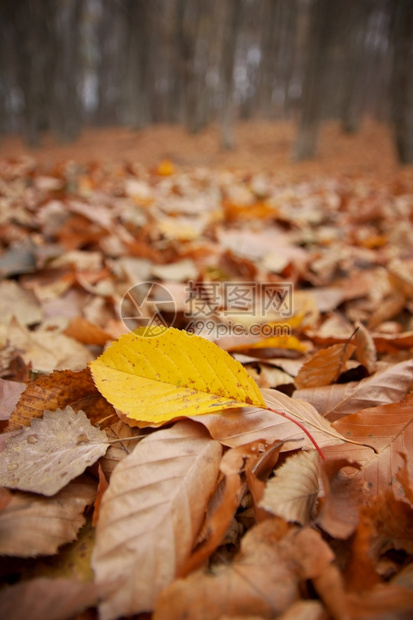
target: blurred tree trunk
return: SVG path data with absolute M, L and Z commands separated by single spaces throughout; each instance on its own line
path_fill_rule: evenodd
M 401 163 L 408 164 L 413 163 L 413 2 L 409 0 L 393 0 L 393 22 L 392 26 L 393 54 L 392 107 L 395 135 L 395 140 L 398 156 Z
M 331 0 L 315 0 L 311 13 L 308 52 L 308 60 L 304 78 L 301 116 L 297 141 L 295 146 L 294 159 L 298 161 L 305 159 L 312 158 L 315 154 L 319 129 L 323 113 L 323 102 L 327 95 L 324 88 L 324 80 L 329 49 L 330 31 L 332 26 L 331 13 L 333 9 Z
M 47 25 L 47 18 L 48 10 L 51 9 L 47 0 L 41 3 L 36 2 L 36 0 L 21 0 L 13 5 L 13 24 L 17 57 L 17 72 L 19 85 L 23 96 L 23 106 L 24 128 L 27 141 L 32 146 L 38 146 L 41 131 L 48 127 L 45 121 L 46 95 L 50 87 L 50 82 L 46 83 L 45 78 L 48 73 L 47 56 L 49 41 Z
M 358 131 L 362 118 L 364 104 L 365 88 L 364 80 L 366 75 L 366 42 L 367 26 L 372 6 L 370 0 L 341 0 L 341 12 L 345 37 L 343 46 L 345 58 L 343 80 L 342 119 L 342 127 L 345 132 L 352 133 Z
M 81 122 L 81 111 L 78 88 L 80 71 L 80 33 L 82 13 L 82 0 L 72 0 L 61 4 L 55 0 L 51 1 L 49 11 L 46 16 L 49 26 L 51 44 L 49 53 L 53 68 L 51 73 L 52 83 L 52 91 L 50 101 L 50 112 L 51 126 L 60 141 L 66 142 L 75 139 L 79 133 Z
M 224 95 L 222 114 L 222 133 L 221 138 L 222 144 L 225 149 L 233 149 L 235 140 L 233 128 L 234 114 L 233 97 L 234 77 L 235 59 L 237 43 L 241 20 L 242 8 L 242 0 L 227 0 L 227 18 L 225 26 L 224 42 L 221 61 L 222 65 L 222 75 Z
M 137 129 L 143 127 L 151 122 L 151 104 L 150 100 L 151 90 L 152 57 L 151 42 L 151 11 L 153 4 L 145 2 L 145 0 L 127 0 L 124 13 L 126 38 L 124 86 L 125 93 L 123 119 L 125 123 Z

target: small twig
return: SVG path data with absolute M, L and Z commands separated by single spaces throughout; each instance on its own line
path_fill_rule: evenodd
M 140 435 L 142 436 L 137 436 L 121 438 L 111 440 L 107 440 L 107 442 L 105 443 L 112 444 L 118 443 L 120 442 L 136 440 L 138 441 L 146 437 L 146 435 Z
M 96 422 L 95 426 L 99 426 L 104 422 L 114 416 L 118 417 L 116 413 L 113 413 L 101 419 L 97 422 Z

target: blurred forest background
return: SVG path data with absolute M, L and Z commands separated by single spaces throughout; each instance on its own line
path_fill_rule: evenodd
M 120 126 L 138 129 L 157 123 L 181 124 L 194 134 L 212 123 L 220 123 L 222 146 L 230 149 L 234 143 L 234 123 L 240 119 L 294 120 L 298 129 L 293 158 L 297 160 L 313 157 L 320 127 L 324 120 L 339 119 L 343 132 L 357 132 L 365 115 L 391 125 L 399 162 L 413 163 L 413 0 L 20 0 L 0 0 L 0 130 L 3 134 L 21 133 L 31 146 L 39 145 L 43 131 L 51 132 L 61 142 L 73 141 L 84 126 Z

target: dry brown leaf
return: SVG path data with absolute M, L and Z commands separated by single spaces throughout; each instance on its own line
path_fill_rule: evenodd
M 99 463 L 98 470 L 99 480 L 98 485 L 97 494 L 94 506 L 93 519 L 92 523 L 95 528 L 99 518 L 100 507 L 103 496 L 109 485 L 109 484 L 103 472 L 101 465 Z
M 188 421 L 175 424 L 172 428 L 155 432 L 138 444 L 133 452 L 119 463 L 112 475 L 109 486 L 102 499 L 92 563 L 97 583 L 108 581 L 115 575 L 121 580 L 119 586 L 106 597 L 100 609 L 103 620 L 107 620 L 152 609 L 159 592 L 171 582 L 188 557 L 203 521 L 208 500 L 214 489 L 217 479 L 222 449 L 218 443 L 212 440 L 201 426 Z
M 29 331 L 15 319 L 12 319 L 7 334 L 9 344 L 21 351 L 21 355 L 26 363 L 32 363 L 33 369 L 41 372 L 48 373 L 58 369 L 67 369 L 75 371 L 80 370 L 86 366 L 93 358 L 89 350 L 79 343 L 61 333 L 57 333 L 39 330 L 34 332 Z
M 108 341 L 112 339 L 111 335 L 101 328 L 82 317 L 77 316 L 71 320 L 64 332 L 64 334 L 83 344 L 90 345 L 94 344 L 97 345 L 105 345 Z
M 0 512 L 5 508 L 10 501 L 12 497 L 12 495 L 8 489 L 0 487 Z
M 22 393 L 26 388 L 26 384 L 13 381 L 8 381 L 0 378 L 0 400 L 1 404 L 0 415 L 0 420 L 8 420 L 15 408 Z
M 398 291 L 393 289 L 391 294 L 384 300 L 380 304 L 370 317 L 368 324 L 369 329 L 374 329 L 383 322 L 396 317 L 403 309 L 406 303 L 406 298 L 404 294 Z
M 181 570 L 178 576 L 185 576 L 203 564 L 216 549 L 223 539 L 225 534 L 228 529 L 244 493 L 246 489 L 246 484 L 241 482 L 240 475 L 245 472 L 247 476 L 247 484 L 253 483 L 259 480 L 254 476 L 270 474 L 277 460 L 282 443 L 267 446 L 264 442 L 258 441 L 252 443 L 228 450 L 224 455 L 221 461 L 220 468 L 225 477 L 218 486 L 208 505 L 207 518 L 202 530 L 203 538 L 202 542 L 198 545 Z
M 0 555 L 5 555 L 21 557 L 31 557 L 54 554 L 61 545 L 73 541 L 85 521 L 83 514 L 85 507 L 93 504 L 96 496 L 96 482 L 85 475 L 71 482 L 54 497 L 48 498 L 29 493 L 19 492 L 14 493 L 9 503 L 0 513 Z
M 106 478 L 109 479 L 118 463 L 131 453 L 140 439 L 145 436 L 143 431 L 135 427 L 131 427 L 127 424 L 118 419 L 105 429 L 109 442 L 116 442 L 110 445 L 105 455 L 101 458 L 99 463 Z
M 364 482 L 359 478 L 355 478 L 342 472 L 343 468 L 349 468 L 357 471 L 361 467 L 344 459 L 340 460 L 328 461 L 324 463 L 321 470 L 321 474 L 325 496 L 322 508 L 317 520 L 317 524 L 321 526 L 330 536 L 341 539 L 346 539 L 354 532 L 358 524 L 359 510 L 363 498 Z
M 294 392 L 293 398 L 301 399 L 312 404 L 319 413 L 332 421 L 337 420 L 346 415 L 354 413 L 359 410 L 377 405 L 383 405 L 399 401 L 405 397 L 413 377 L 413 358 L 388 367 L 361 381 L 317 388 L 310 388 Z
M 407 620 L 412 617 L 413 611 L 413 591 L 394 584 L 377 584 L 375 587 L 360 594 L 350 594 L 349 599 L 351 618 L 355 620 Z
M 0 590 L 0 617 L 9 620 L 54 620 L 67 620 L 67 618 L 76 617 L 87 608 L 96 606 L 100 597 L 99 587 L 91 583 L 84 583 L 68 579 L 54 579 L 38 578 L 28 581 L 24 581 Z
M 40 376 L 34 382 L 29 384 L 17 403 L 16 409 L 10 418 L 7 430 L 19 429 L 22 425 L 29 426 L 32 419 L 42 417 L 44 410 L 54 410 L 71 405 L 75 411 L 82 409 L 87 413 L 89 418 L 95 423 L 111 414 L 117 419 L 114 409 L 98 392 L 91 377 L 90 370 L 87 368 L 78 372 L 74 372 L 70 370 L 56 371 L 48 375 Z
M 340 446 L 327 447 L 324 451 L 328 459 L 347 459 L 361 465 L 361 471 L 353 476 L 359 478 L 365 482 L 370 495 L 376 495 L 391 489 L 396 498 L 402 498 L 405 494 L 397 480 L 397 471 L 405 466 L 403 454 L 409 451 L 409 446 L 413 445 L 413 394 L 401 402 L 364 409 L 358 413 L 346 417 L 334 423 L 334 427 L 340 431 L 343 435 L 372 446 L 377 450 L 377 454 L 371 449 L 346 443 L 345 450 Z M 413 460 L 409 459 L 407 463 L 409 477 L 413 481 Z
M 377 353 L 376 348 L 372 334 L 368 330 L 361 322 L 356 322 L 357 332 L 356 330 L 355 336 L 356 352 L 357 360 L 366 367 L 367 371 L 371 374 L 375 372 L 377 363 Z
M 294 382 L 298 389 L 302 389 L 329 385 L 336 380 L 345 367 L 346 363 L 355 350 L 355 346 L 347 342 L 343 344 L 332 345 L 315 353 L 301 368 Z
M 326 620 L 326 615 L 325 610 L 321 602 L 314 600 L 301 600 L 292 604 L 285 613 L 278 617 L 278 620 Z M 238 620 L 247 620 L 249 619 L 239 617 L 241 618 Z
M 32 292 L 24 289 L 15 282 L 11 280 L 5 280 L 0 282 L 0 311 L 1 323 L 8 324 L 14 316 L 21 325 L 30 325 L 41 322 L 43 317 L 42 308 Z
M 64 410 L 46 411 L 41 419 L 33 420 L 31 426 L 3 436 L 5 447 L 1 449 L 0 476 L 0 484 L 5 487 L 52 496 L 62 489 L 68 482 L 81 474 L 104 454 L 108 447 L 106 433 L 92 426 L 83 411 L 76 413 L 68 405 Z
M 318 594 L 331 618 L 335 620 L 351 620 L 347 594 L 344 585 L 344 581 L 338 567 L 334 564 L 329 564 L 321 574 L 312 580 L 314 588 Z
M 259 506 L 275 515 L 283 518 L 287 521 L 296 522 L 302 525 L 308 524 L 314 515 L 319 488 L 318 478 L 319 474 L 319 458 L 316 451 L 298 453 L 288 458 L 283 465 L 276 470 L 274 477 L 267 482 L 263 497 Z
M 211 415 L 203 415 L 196 418 L 197 421 L 205 425 L 213 437 L 225 445 L 231 447 L 237 447 L 258 440 L 264 440 L 269 444 L 279 441 L 284 441 L 282 451 L 301 448 L 313 448 L 314 446 L 302 430 L 292 422 L 269 410 L 250 407 L 221 412 Z M 265 388 L 262 392 L 268 406 L 285 413 L 302 423 L 310 432 L 320 447 L 342 443 L 346 439 L 332 427 L 330 423 L 319 415 L 312 405 L 303 401 L 293 399 L 278 391 Z
M 241 541 L 241 551 L 230 566 L 218 566 L 207 574 L 200 571 L 192 574 L 185 579 L 179 579 L 160 594 L 152 620 L 176 620 L 186 617 L 192 620 L 219 620 L 224 610 L 227 615 L 258 615 L 264 618 L 272 618 L 283 612 L 300 597 L 299 585 L 302 581 L 318 577 L 334 558 L 332 551 L 317 532 L 308 528 L 293 529 L 286 534 L 276 518 L 267 520 L 252 528 Z

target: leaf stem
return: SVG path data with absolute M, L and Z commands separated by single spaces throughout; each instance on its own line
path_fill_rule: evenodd
M 305 428 L 303 424 L 291 417 L 286 413 L 279 410 L 274 409 L 268 406 L 267 409 L 287 419 L 298 426 L 306 435 L 308 437 L 323 460 L 326 461 L 326 458 L 323 452 L 309 431 Z

